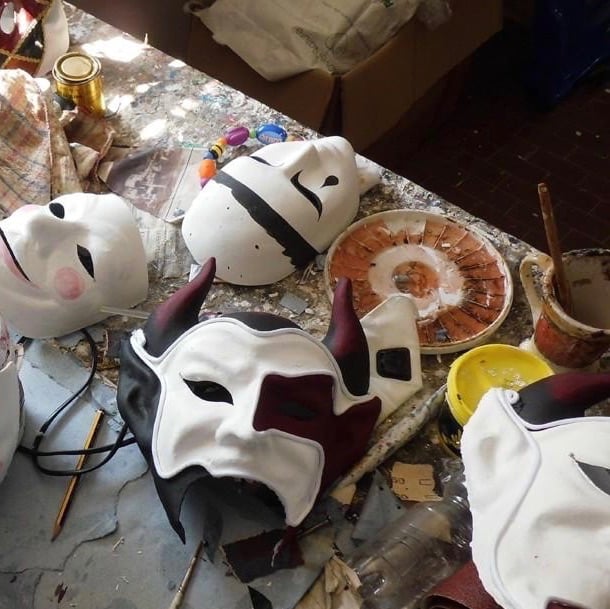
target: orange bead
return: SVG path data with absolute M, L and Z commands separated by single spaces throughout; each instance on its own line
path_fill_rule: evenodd
M 216 174 L 216 161 L 212 159 L 205 159 L 200 162 L 199 167 L 199 177 L 202 179 L 209 179 L 213 178 Z

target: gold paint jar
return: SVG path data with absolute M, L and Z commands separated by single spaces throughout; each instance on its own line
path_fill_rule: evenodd
M 59 96 L 72 102 L 80 108 L 97 116 L 104 116 L 106 111 L 102 85 L 101 64 L 98 59 L 81 52 L 70 52 L 61 56 L 56 60 L 52 72 L 56 85 L 56 91 Z

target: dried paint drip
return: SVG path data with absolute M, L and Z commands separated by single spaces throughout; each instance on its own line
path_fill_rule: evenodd
M 504 320 L 512 300 L 512 282 L 504 261 L 496 250 L 478 233 L 440 215 L 410 210 L 395 210 L 372 215 L 354 224 L 338 238 L 329 251 L 326 264 L 327 286 L 330 292 L 339 278 L 348 277 L 352 280 L 354 303 L 359 316 L 363 316 L 392 294 L 406 293 L 414 300 L 418 311 L 418 330 L 421 347 L 429 352 L 450 352 L 469 348 L 489 335 Z

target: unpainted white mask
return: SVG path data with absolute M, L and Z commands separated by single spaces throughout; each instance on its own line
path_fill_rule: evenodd
M 30 338 L 58 337 L 103 320 L 108 314 L 101 311 L 102 306 L 126 308 L 132 306 L 145 299 L 148 288 L 148 278 L 146 258 L 138 228 L 126 203 L 114 194 L 102 195 L 79 193 L 62 196 L 43 206 L 25 205 L 0 223 L 0 312 L 19 333 Z
M 10 339 L 7 327 L 3 320 L 0 316 L 0 483 L 4 479 L 19 441 L 21 428 L 21 403 L 16 358 L 16 350 Z
M 348 226 L 358 212 L 361 189 L 361 173 L 357 166 L 354 150 L 345 138 L 334 136 L 315 140 L 277 143 L 266 146 L 249 156 L 239 157 L 229 162 L 203 188 L 184 217 L 182 231 L 187 247 L 196 261 L 200 263 L 214 256 L 217 262 L 217 277 L 239 285 L 264 285 L 280 280 L 299 268 L 304 268 L 318 253 L 322 253 L 339 233 Z

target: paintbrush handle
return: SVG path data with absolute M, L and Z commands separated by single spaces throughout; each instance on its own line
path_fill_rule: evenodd
M 184 596 L 192 575 L 194 568 L 203 548 L 203 541 L 200 541 L 189 563 L 188 567 L 176 593 L 168 609 L 179 609 L 182 603 Z
M 558 293 L 558 299 L 565 312 L 570 316 L 572 313 L 572 304 L 570 291 L 565 272 L 562 254 L 549 191 L 545 182 L 538 184 L 538 192 L 549 252 L 553 261 L 555 280 Z

